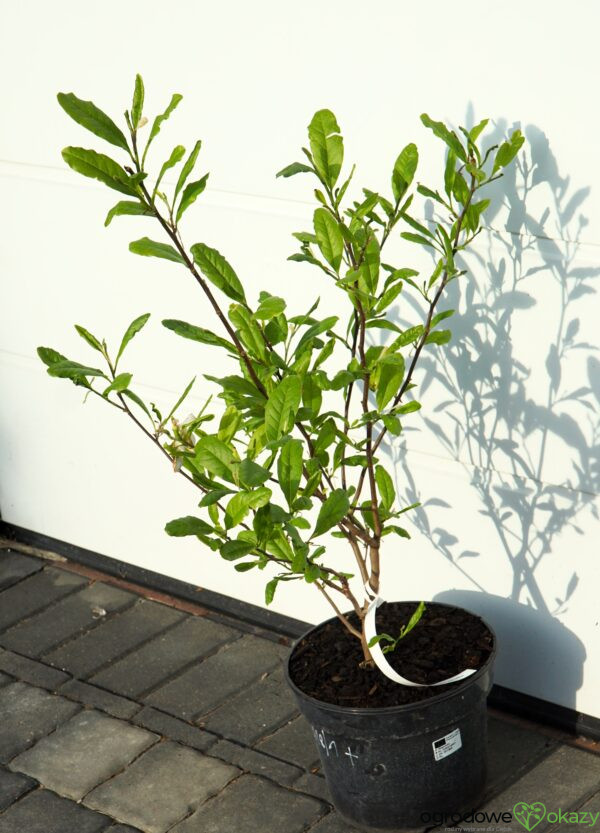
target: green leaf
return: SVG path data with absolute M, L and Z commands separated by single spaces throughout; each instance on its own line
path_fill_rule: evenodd
M 279 582 L 279 578 L 274 578 L 268 582 L 265 588 L 265 602 L 268 606 L 273 600 L 276 589 Z
M 141 76 L 138 74 L 136 75 L 131 114 L 131 119 L 134 130 L 137 128 L 142 117 L 145 91 L 143 81 Z
M 175 537 L 181 537 L 193 535 L 204 535 L 214 532 L 213 527 L 201 519 L 191 516 L 186 516 L 171 521 L 166 524 L 165 529 L 168 535 Z
M 232 469 L 235 461 L 233 452 L 224 442 L 213 436 L 205 436 L 200 438 L 196 445 L 195 452 L 194 462 L 201 467 L 207 469 L 210 473 L 228 480 L 232 480 Z
M 301 400 L 302 383 L 299 375 L 291 375 L 286 377 L 275 387 L 268 400 L 265 409 L 265 425 L 266 435 L 269 442 L 277 440 L 291 429 Z
M 318 378 L 314 372 L 308 373 L 304 376 L 302 388 L 302 400 L 304 407 L 310 409 L 312 414 L 311 419 L 315 419 L 320 410 L 322 402 L 322 392 L 321 388 L 317 382 Z
M 524 143 L 525 139 L 520 130 L 515 130 L 511 135 L 508 142 L 504 142 L 497 151 L 494 163 L 492 174 L 509 164 L 513 160 Z
M 154 241 L 144 237 L 129 244 L 129 251 L 142 256 L 148 256 L 161 258 L 169 260 L 173 262 L 183 264 L 184 260 L 174 247 L 164 243 Z
M 154 421 L 152 416 L 150 412 L 141 398 L 137 394 L 127 389 L 122 391 L 123 396 L 128 398 L 140 407 L 140 409 L 144 411 L 154 425 Z
M 318 245 L 326 261 L 338 272 L 341 264 L 344 245 L 344 241 L 337 222 L 330 212 L 324 208 L 317 208 L 314 213 L 313 222 Z
M 402 628 L 400 638 L 404 637 L 417 625 L 426 609 L 425 603 L 422 600 L 417 607 L 415 611 L 410 618 L 406 626 Z
M 302 474 L 302 451 L 303 445 L 301 440 L 297 439 L 290 439 L 281 449 L 278 461 L 278 468 L 277 468 L 279 484 L 288 504 L 291 508 L 294 500 L 297 494 Z
M 90 101 L 85 101 L 80 99 L 72 93 L 59 93 L 57 97 L 59 104 L 72 119 L 95 135 L 124 150 L 128 151 L 128 145 L 125 136 L 113 120 Z
M 239 539 L 226 542 L 221 548 L 220 551 L 221 556 L 226 560 L 233 561 L 250 554 L 255 548 L 253 544 L 247 541 Z
M 405 539 L 410 539 L 411 537 L 407 530 L 398 526 L 394 525 L 387 525 L 385 529 L 391 531 L 400 537 L 407 538 Z
M 61 378 L 75 379 L 89 377 L 106 377 L 103 371 L 99 369 L 86 366 L 76 362 L 65 359 L 54 363 L 49 366 L 47 371 L 50 376 Z
M 377 465 L 375 471 L 376 482 L 384 509 L 389 512 L 395 500 L 395 490 L 392 478 L 382 465 Z
M 122 373 L 117 375 L 111 384 L 103 391 L 102 396 L 107 397 L 112 391 L 120 393 L 129 387 L 132 377 L 132 373 Z
M 279 297 L 265 294 L 261 299 L 259 307 L 254 314 L 254 318 L 261 320 L 270 320 L 284 312 L 286 305 L 285 300 Z
M 296 175 L 296 174 L 305 172 L 312 173 L 314 169 L 302 163 L 295 162 L 287 166 L 281 170 L 276 174 L 276 177 L 282 177 L 287 178 Z
M 176 222 L 178 223 L 184 213 L 187 209 L 205 189 L 209 174 L 207 173 L 199 180 L 188 184 L 185 188 L 183 192 L 176 216 Z
M 140 202 L 124 201 L 120 201 L 114 206 L 110 210 L 107 215 L 104 223 L 105 227 L 109 225 L 112 220 L 115 216 L 128 215 L 137 215 L 152 216 L 152 211 Z
M 170 103 L 164 112 L 155 118 L 150 133 L 148 141 L 145 148 L 142 160 L 142 168 L 148 151 L 148 150 L 153 140 L 160 131 L 161 126 L 164 121 L 168 119 L 170 115 L 182 99 L 182 95 L 178 94 L 173 94 Z
M 343 519 L 348 511 L 350 504 L 347 492 L 343 489 L 334 489 L 321 506 L 314 531 L 311 537 L 314 538 L 324 533 Z
M 415 412 L 421 409 L 421 404 L 415 400 L 410 401 L 401 405 L 394 409 L 394 414 L 404 415 Z
M 432 248 L 436 248 L 432 242 L 432 241 L 423 236 L 409 232 L 402 232 L 400 236 L 408 241 L 418 243 Z
M 395 396 L 399 389 L 404 376 L 405 366 L 403 357 L 399 354 L 387 356 L 379 363 L 380 371 L 376 394 L 376 401 L 378 410 L 383 410 L 390 400 Z
M 240 426 L 242 419 L 242 414 L 235 406 L 231 405 L 226 408 L 226 409 L 220 421 L 218 433 L 218 439 L 226 443 L 231 441 Z
M 239 337 L 247 349 L 251 356 L 265 362 L 267 357 L 265 338 L 259 326 L 247 308 L 240 304 L 231 304 L 229 311 L 228 316 L 237 329 Z
M 455 310 L 446 310 L 435 315 L 430 323 L 432 328 L 442 321 L 450 317 L 454 314 Z
M 418 150 L 415 144 L 411 143 L 404 148 L 399 155 L 395 163 L 392 175 L 392 190 L 397 203 L 398 203 L 412 182 L 418 165 Z
M 192 246 L 191 250 L 194 260 L 201 270 L 205 277 L 232 299 L 238 301 L 245 302 L 245 294 L 242 286 L 234 270 L 220 253 L 215 249 L 209 247 L 201 243 Z
M 454 182 L 456 175 L 456 154 L 449 150 L 447 157 L 444 176 L 445 192 L 450 197 L 454 192 Z
M 313 339 L 322 333 L 331 329 L 338 322 L 338 316 L 331 316 L 310 326 L 304 333 L 297 346 L 296 350 L 296 354 L 299 355 L 304 347 Z
M 198 140 L 183 167 L 177 182 L 174 194 L 175 199 L 176 198 L 184 186 L 196 163 L 201 147 L 202 141 Z
M 228 495 L 233 493 L 231 489 L 216 489 L 204 495 L 202 499 L 199 504 L 199 507 L 207 507 L 212 505 L 220 501 L 224 497 Z
M 150 317 L 150 313 L 148 313 L 140 316 L 132 321 L 125 333 L 122 339 L 120 347 L 116 359 L 115 364 L 115 368 L 123 352 L 127 345 L 133 338 L 145 325 Z
M 94 349 L 103 354 L 103 348 L 101 343 L 95 336 L 82 326 L 78 325 L 75 325 L 75 329 L 84 340 Z
M 333 113 L 329 110 L 324 109 L 315 113 L 308 129 L 310 146 L 315 167 L 320 177 L 329 187 L 333 188 L 339 176 L 343 162 L 343 140 L 340 134 L 340 129 Z
M 424 330 L 423 325 L 417 325 L 404 331 L 398 338 L 394 340 L 393 345 L 395 348 L 399 348 L 415 342 L 422 335 Z
M 159 188 L 159 186 L 166 172 L 180 162 L 185 153 L 185 148 L 181 145 L 179 145 L 174 148 L 169 157 L 162 166 L 154 187 L 154 194 L 156 194 Z
M 252 488 L 261 486 L 270 478 L 270 471 L 249 459 L 244 459 L 239 466 L 239 473 L 241 482 L 247 487 Z
M 485 118 L 479 123 L 475 126 L 469 131 L 469 137 L 474 144 L 489 122 L 489 118 Z
M 172 408 L 167 416 L 163 421 L 164 423 L 168 423 L 168 422 L 178 409 L 187 397 L 193 386 L 197 377 L 193 377 L 184 390 Z
M 46 366 L 50 366 L 58 362 L 67 361 L 66 357 L 58 352 L 51 348 L 41 346 L 37 348 L 37 353 L 39 357 Z
M 431 119 L 426 113 L 421 114 L 421 120 L 424 125 L 432 130 L 437 137 L 444 141 L 453 153 L 464 162 L 467 162 L 467 156 L 464 148 L 462 144 L 454 131 L 449 130 L 442 122 L 437 122 Z
M 208 345 L 221 347 L 232 353 L 236 352 L 235 347 L 233 343 L 215 334 L 210 330 L 196 326 L 180 320 L 167 319 L 162 321 L 162 325 L 182 337 Z
M 257 509 L 265 505 L 269 502 L 272 495 L 271 490 L 265 487 L 261 487 L 252 491 L 241 491 L 234 495 L 227 506 L 225 520 L 225 526 L 229 529 L 241 523 L 251 509 Z
M 65 147 L 62 152 L 63 159 L 73 170 L 87 177 L 97 179 L 112 189 L 131 196 L 137 196 L 137 192 L 128 174 L 113 160 L 103 154 L 77 147 Z
M 451 331 L 447 330 L 438 330 L 440 331 L 431 332 L 427 337 L 426 344 L 434 343 L 432 344 L 442 345 L 447 344 L 451 339 L 452 335 Z

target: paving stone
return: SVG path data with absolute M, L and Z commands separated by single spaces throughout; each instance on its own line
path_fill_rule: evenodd
M 195 726 L 190 725 L 179 719 L 149 707 L 144 707 L 134 718 L 135 723 L 170 739 L 203 752 L 207 751 L 218 741 L 215 736 Z
M 141 831 L 137 828 L 134 828 L 128 825 L 117 824 L 110 827 L 105 833 L 144 833 Z
M 70 680 L 59 689 L 60 694 L 108 713 L 117 718 L 129 719 L 142 708 L 138 703 L 103 690 L 95 686 L 76 680 Z
M 297 714 L 297 707 L 290 691 L 284 680 L 282 670 L 277 670 L 266 678 L 258 681 L 218 708 L 200 723 L 210 731 L 237 742 L 251 745 Z
M 504 790 L 485 803 L 481 810 L 489 812 L 500 812 L 511 811 L 516 803 L 521 802 L 533 803 L 540 802 L 545 805 L 548 813 L 560 808 L 564 809 L 581 802 L 587 795 L 600 788 L 600 756 L 570 746 L 560 745 L 551 751 L 549 755 L 521 777 L 516 779 Z M 502 825 L 503 830 L 522 833 L 523 827 L 514 818 L 512 823 Z M 536 833 L 541 833 L 553 825 L 546 817 L 535 827 Z M 476 823 L 470 824 L 461 822 L 462 831 L 480 829 L 481 825 Z
M 363 833 L 360 829 L 349 825 L 345 820 L 334 811 L 328 814 L 313 827 L 310 828 L 310 833 Z
M 54 691 L 69 678 L 69 675 L 42 663 L 0 648 L 0 669 L 14 677 L 30 684 Z
M 247 833 L 278 833 L 283 830 L 287 833 L 301 833 L 324 812 L 322 804 L 311 798 L 284 789 L 254 775 L 244 775 L 182 822 L 174 827 L 171 833 Z
M 37 572 L 43 568 L 44 562 L 37 558 L 31 557 L 10 549 L 0 550 L 0 591 Z
M 34 657 L 39 657 L 53 648 L 84 630 L 95 626 L 102 622 L 106 615 L 121 610 L 130 605 L 136 600 L 136 596 L 113 586 L 97 582 L 78 592 L 73 594 L 26 620 L 19 622 L 0 636 L 0 643 L 6 648 Z
M 112 665 L 94 676 L 91 681 L 98 685 L 128 697 L 136 698 L 173 676 L 192 662 L 201 658 L 221 645 L 239 637 L 240 633 L 234 629 L 217 624 L 200 617 L 188 616 L 183 622 Z
M 31 749 L 18 756 L 11 764 L 11 769 L 23 772 L 35 778 L 45 786 L 66 797 L 79 800 L 91 790 L 123 768 L 150 746 L 158 740 L 158 736 L 142 729 L 92 710 L 84 710 L 60 727 L 51 735 L 41 740 Z
M 293 786 L 294 789 L 321 799 L 330 804 L 332 803 L 330 793 L 324 778 L 311 773 L 304 773 Z
M 580 823 L 569 823 L 567 830 L 571 833 L 588 833 L 592 827 L 597 831 L 600 818 L 600 792 L 598 792 L 582 805 L 576 808 L 579 815 Z M 581 815 L 584 813 L 591 814 L 591 818 Z
M 111 820 L 107 817 L 91 811 L 67 799 L 60 797 L 49 791 L 43 790 L 36 790 L 8 809 L 0 818 L 0 833 L 104 833 Z
M 147 697 L 145 702 L 186 719 L 193 719 L 210 711 L 230 696 L 240 691 L 259 678 L 261 674 L 276 667 L 280 661 L 281 648 L 274 643 L 252 636 L 245 636 L 230 645 L 225 646 L 214 655 L 188 670 Z
M 76 704 L 59 696 L 49 694 L 42 689 L 33 687 L 21 682 L 15 682 L 0 689 L 0 713 L 2 717 L 2 725 L 0 733 L 0 762 L 6 763 L 33 744 L 37 740 L 51 732 L 77 712 L 80 707 Z
M 161 604 L 147 601 L 139 601 L 135 606 L 116 616 L 89 632 L 46 655 L 46 661 L 60 668 L 67 670 L 76 677 L 86 677 L 96 671 L 109 662 L 118 658 L 182 619 L 184 614 L 174 609 Z
M 558 741 L 540 732 L 533 731 L 505 720 L 489 716 L 488 722 L 488 771 L 487 792 L 488 796 L 499 791 L 507 783 L 514 780 L 516 775 L 532 768 L 544 757 L 548 756 L 558 745 Z
M 319 765 L 319 757 L 310 726 L 303 716 L 299 716 L 267 738 L 259 742 L 256 748 L 274 756 L 298 765 L 305 769 L 309 770 Z
M 48 567 L 0 593 L 0 631 L 7 629 L 18 621 L 30 616 L 40 610 L 88 584 L 87 580 L 73 573 L 58 569 Z
M 17 799 L 37 786 L 36 781 L 22 774 L 11 772 L 3 767 L 0 767 L 0 813 L 16 801 Z
M 0 687 L 1 687 L 10 683 L 14 681 L 14 678 L 11 676 L 2 672 L 0 672 Z
M 246 771 L 269 778 L 280 784 L 288 786 L 298 780 L 303 773 L 300 769 L 277 759 L 227 740 L 221 740 L 211 748 L 210 755 L 237 766 Z
M 148 833 L 163 833 L 212 795 L 218 792 L 232 779 L 238 775 L 239 770 L 220 761 L 168 741 L 155 746 L 143 755 L 122 773 L 93 791 L 83 800 L 87 806 L 108 814 L 120 821 L 139 827 Z

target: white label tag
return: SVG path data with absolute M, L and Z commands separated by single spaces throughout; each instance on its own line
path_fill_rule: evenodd
M 462 746 L 460 730 L 457 728 L 447 735 L 437 740 L 432 743 L 433 751 L 435 760 L 438 761 L 459 750 Z

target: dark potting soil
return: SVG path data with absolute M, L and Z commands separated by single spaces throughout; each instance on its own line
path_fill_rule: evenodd
M 400 705 L 428 699 L 461 684 L 460 682 L 431 687 L 432 683 L 448 678 L 468 668 L 481 668 L 493 649 L 493 636 L 480 618 L 461 609 L 435 603 L 427 603 L 425 612 L 419 622 L 398 644 L 397 649 L 384 655 L 392 667 L 409 680 L 428 685 L 421 689 L 396 684 L 377 669 L 361 667 L 363 656 L 360 642 L 347 631 L 339 620 L 328 623 L 300 641 L 292 652 L 289 666 L 291 679 L 306 694 L 324 702 L 354 708 L 374 708 Z M 415 611 L 416 603 L 385 603 L 376 611 L 377 632 L 397 636 Z M 352 614 L 347 617 L 357 626 L 357 618 Z

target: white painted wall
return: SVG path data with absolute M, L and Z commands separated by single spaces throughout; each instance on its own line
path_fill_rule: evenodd
M 425 502 L 410 522 L 414 541 L 388 546 L 383 593 L 389 598 L 448 598 L 484 613 L 500 635 L 498 683 L 600 717 L 597 692 L 600 681 L 598 518 L 600 469 L 600 375 L 597 284 L 600 273 L 599 109 L 587 92 L 597 87 L 599 11 L 591 0 L 567 8 L 556 0 L 486 4 L 432 2 L 418 7 L 387 1 L 369 5 L 346 0 L 284 4 L 271 1 L 210 3 L 107 2 L 93 6 L 63 0 L 50 4 L 25 1 L 5 7 L 0 61 L 4 126 L 0 140 L 3 244 L 0 319 L 0 507 L 5 520 L 260 605 L 265 576 L 239 573 L 192 542 L 166 538 L 162 531 L 166 519 L 194 512 L 197 497 L 116 412 L 83 399 L 77 388 L 48 378 L 34 355 L 37 344 L 53 345 L 72 357 L 86 357 L 86 348 L 71 328 L 75 321 L 115 341 L 133 316 L 150 310 L 153 324 L 130 346 L 126 367 L 134 372 L 140 392 L 166 405 L 194 374 L 215 370 L 213 352 L 179 340 L 158 325 L 162 317 L 182 317 L 201 324 L 211 319 L 193 284 L 174 265 L 128 255 L 127 242 L 149 232 L 148 221 L 121 218 L 106 231 L 101 224 L 113 200 L 108 191 L 65 170 L 59 153 L 64 144 L 94 144 L 56 105 L 55 92 L 72 90 L 117 115 L 128 105 L 134 72 L 144 73 L 148 112 L 159 112 L 175 90 L 186 98 L 156 144 L 155 161 L 176 142 L 203 138 L 203 169 L 211 169 L 211 186 L 185 222 L 189 242 L 201 240 L 222 249 L 256 296 L 261 288 L 283 293 L 298 312 L 320 293 L 324 310 L 338 301 L 309 268 L 285 261 L 294 248 L 290 233 L 305 227 L 312 210 L 307 180 L 275 181 L 274 172 L 295 158 L 313 111 L 326 105 L 336 112 L 346 138 L 346 157 L 359 163 L 358 181 L 383 190 L 398 149 L 414 139 L 422 152 L 421 178 L 432 183 L 441 167 L 441 147 L 418 122 L 421 111 L 458 123 L 491 116 L 500 131 L 519 124 L 529 139 L 528 150 L 500 193 L 489 231 L 469 260 L 472 277 L 451 300 L 460 312 L 446 366 L 450 387 L 442 385 L 433 352 L 421 375 L 425 409 L 407 425 L 406 443 L 392 447 L 400 490 Z M 312 587 L 280 588 L 273 608 L 314 622 L 330 614 Z M 560 382 L 553 389 L 546 361 L 552 344 L 559 349 Z M 481 421 L 474 393 L 492 409 Z M 408 265 L 419 256 L 396 246 Z M 481 351 L 469 340 L 475 331 L 482 339 Z M 209 388 L 201 383 L 195 405 Z

